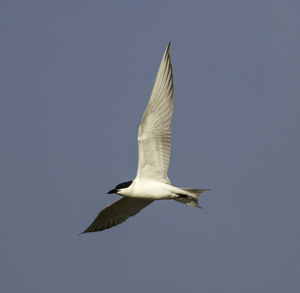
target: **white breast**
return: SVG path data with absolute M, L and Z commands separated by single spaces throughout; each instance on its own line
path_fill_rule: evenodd
M 172 198 L 176 197 L 176 196 L 172 190 L 172 186 L 168 184 L 156 181 L 144 180 L 135 179 L 133 183 L 133 191 L 131 196 L 136 197 L 140 197 L 152 199 L 161 199 Z

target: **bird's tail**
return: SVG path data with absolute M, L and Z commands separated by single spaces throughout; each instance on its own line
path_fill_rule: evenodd
M 175 200 L 179 202 L 187 205 L 196 207 L 200 207 L 198 203 L 198 198 L 202 192 L 207 191 L 209 191 L 209 189 L 198 189 L 184 188 L 180 188 L 179 187 L 180 191 L 177 195 L 178 195 L 178 198 L 174 198 Z

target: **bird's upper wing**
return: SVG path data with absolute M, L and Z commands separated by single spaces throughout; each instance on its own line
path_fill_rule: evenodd
M 123 198 L 113 203 L 102 210 L 97 216 L 90 226 L 84 231 L 81 233 L 94 232 L 104 230 L 110 228 L 119 224 L 125 221 L 130 217 L 134 216 L 144 208 L 153 202 L 153 200 L 136 198 L 123 197 Z
M 165 51 L 161 61 L 150 97 L 139 127 L 138 134 L 138 164 L 137 177 L 153 179 L 161 182 L 170 183 L 167 173 L 168 169 L 170 154 L 171 132 L 171 122 L 173 110 L 173 86 L 172 67 L 169 52 L 170 42 Z

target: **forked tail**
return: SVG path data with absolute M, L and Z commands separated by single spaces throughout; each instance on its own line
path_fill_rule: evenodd
M 173 199 L 179 202 L 190 206 L 198 207 L 200 208 L 199 204 L 198 203 L 198 198 L 202 192 L 207 191 L 209 191 L 209 189 L 198 189 L 184 188 L 180 188 L 180 193 L 178 193 L 178 198 L 175 198 Z

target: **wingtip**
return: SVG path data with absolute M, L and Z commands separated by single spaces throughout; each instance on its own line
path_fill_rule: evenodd
M 95 231 L 91 229 L 90 228 L 91 227 L 86 228 L 85 230 L 78 234 L 79 237 L 80 235 L 92 232 L 96 232 L 98 230 Z
M 164 53 L 164 57 L 169 56 L 170 52 L 170 48 L 171 42 L 170 40 L 166 48 Z
M 167 53 L 169 51 L 171 43 L 171 41 L 169 41 L 166 49 Z

